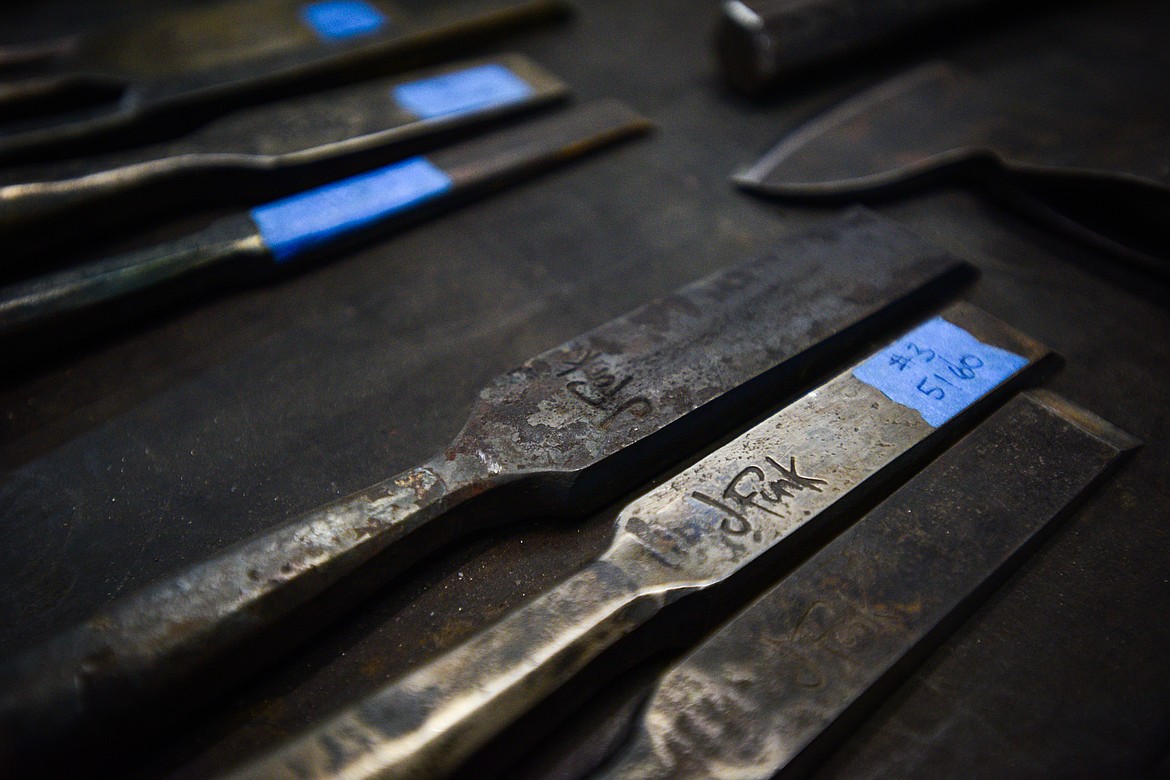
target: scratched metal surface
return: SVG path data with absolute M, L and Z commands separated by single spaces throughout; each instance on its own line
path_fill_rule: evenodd
M 0 528 L 0 654 L 23 649 L 110 599 L 286 518 L 418 463 L 455 434 L 481 385 L 511 366 L 698 276 L 770 246 L 790 231 L 825 220 L 831 211 L 760 204 L 734 192 L 725 179 L 830 104 L 922 58 L 907 56 L 804 85 L 770 104 L 753 105 L 719 88 L 708 50 L 714 5 L 700 0 L 583 2 L 574 22 L 507 41 L 566 80 L 582 99 L 613 94 L 658 122 L 659 133 L 425 224 L 334 263 L 272 285 L 214 299 L 15 376 L 6 373 L 0 395 Z M 1068 361 L 1049 386 L 1147 441 L 1147 446 L 817 770 L 818 777 L 992 777 L 1132 775 L 1160 762 L 1170 737 L 1169 585 L 1164 572 L 1170 541 L 1163 522 L 1170 489 L 1169 290 L 1090 248 L 1052 236 L 972 192 L 950 189 L 885 202 L 879 209 L 974 262 L 985 274 L 966 297 L 1059 351 Z M 578 521 L 532 521 L 476 536 L 426 561 L 265 678 L 190 720 L 164 727 L 152 750 L 124 760 L 123 776 L 200 777 L 231 764 L 384 683 L 553 585 L 606 547 L 613 511 Z M 93 5 L 60 1 L 4 9 L 3 36 L 14 41 L 93 19 Z M 1028 42 L 994 27 L 931 46 L 930 53 L 973 64 Z M 546 710 L 529 739 L 555 745 L 589 714 L 565 704 L 563 712 Z M 182 226 L 163 226 L 126 240 L 141 243 Z
M 970 594 L 1021 556 L 1028 543 L 1137 444 L 1133 438 L 1050 392 L 1033 391 L 1009 400 L 1004 407 L 757 601 L 733 618 L 666 674 L 642 712 L 633 735 L 597 775 L 610 780 L 659 777 L 726 778 L 765 777 L 792 769 L 826 740 L 825 729 L 842 728 L 873 694 L 888 689 L 930 632 L 954 623 L 946 613 L 973 601 Z
M 761 559 L 785 559 L 800 540 L 885 477 L 904 469 L 968 417 L 935 426 L 847 370 L 624 507 L 616 519 L 613 541 L 603 555 L 550 591 L 458 648 L 362 700 L 243 771 L 239 777 L 432 777 L 448 775 L 496 734 L 555 689 L 571 682 L 597 655 L 614 646 L 672 604 L 712 592 L 765 565 Z M 967 305 L 957 303 L 942 315 L 984 342 L 1011 349 L 1033 370 L 1046 363 L 1047 350 Z

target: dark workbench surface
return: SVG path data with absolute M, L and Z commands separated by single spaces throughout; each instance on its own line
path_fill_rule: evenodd
M 887 60 L 793 88 L 777 101 L 755 105 L 721 88 L 708 48 L 716 3 L 707 0 L 584 3 L 570 22 L 509 39 L 500 48 L 525 52 L 566 80 L 580 99 L 615 95 L 651 117 L 658 132 L 448 214 L 279 283 L 205 300 L 31 369 L 5 370 L 0 393 L 0 655 L 16 653 L 129 591 L 298 513 L 423 461 L 457 432 L 480 385 L 522 360 L 698 276 L 776 244 L 795 229 L 827 219 L 833 211 L 770 205 L 735 192 L 726 179 L 788 131 L 841 98 L 927 55 Z M 1170 497 L 1170 299 L 1165 286 L 1118 265 L 1112 258 L 1041 229 L 974 192 L 956 188 L 880 203 L 877 209 L 974 262 L 983 275 L 963 296 L 1055 348 L 1067 363 L 1047 385 L 1145 440 L 1146 446 L 913 675 L 818 771 L 825 777 L 912 777 L 1127 776 L 1160 766 L 1170 733 L 1170 537 L 1165 520 Z M 200 777 L 288 734 L 466 636 L 554 583 L 604 548 L 613 508 L 589 519 L 533 521 L 474 536 L 421 564 L 244 691 L 167 730 L 119 772 Z M 100 7 L 59 1 L 4 9 L 0 35 L 13 41 L 84 24 Z M 991 27 L 934 48 L 972 67 L 1029 42 L 1032 30 Z M 1041 30 L 1053 21 L 1041 15 L 1025 22 Z M 101 9 L 111 17 L 130 2 Z

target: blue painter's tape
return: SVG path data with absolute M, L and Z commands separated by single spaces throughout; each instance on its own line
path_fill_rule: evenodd
M 465 114 L 521 101 L 533 94 L 533 87 L 502 64 L 487 64 L 396 86 L 393 90 L 393 97 L 400 106 L 421 119 Z
M 962 328 L 936 316 L 853 369 L 853 376 L 877 389 L 896 402 L 918 411 L 930 426 L 939 427 L 1012 375 L 1027 363 L 1026 359 L 1001 348 L 982 343 Z
M 336 182 L 254 208 L 250 214 L 265 242 L 278 262 L 284 262 L 307 250 L 326 243 L 342 235 L 424 202 L 450 189 L 453 183 L 446 174 L 423 157 L 415 157 L 383 168 Z
M 301 19 L 323 39 L 329 41 L 337 41 L 374 33 L 388 25 L 389 21 L 382 12 L 362 0 L 322 0 L 304 5 L 300 10 Z

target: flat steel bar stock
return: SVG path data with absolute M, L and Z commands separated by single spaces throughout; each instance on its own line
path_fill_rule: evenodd
M 440 3 L 406 5 L 382 0 L 235 0 L 122 21 L 117 28 L 99 30 L 44 45 L 0 49 L 0 102 L 0 163 L 22 163 L 98 151 L 197 124 L 230 109 L 313 91 L 417 65 L 489 36 L 564 17 L 570 8 L 560 0 L 456 0 Z
M 768 778 L 804 772 L 872 706 L 1021 561 L 1076 504 L 1140 443 L 1108 422 L 1045 390 L 1019 395 L 668 671 L 647 704 L 624 748 L 594 776 L 611 780 L 643 778 Z
M 69 736 L 87 736 L 128 713 L 159 704 L 174 712 L 187 698 L 167 694 L 179 687 L 204 691 L 286 650 L 295 638 L 288 621 L 345 578 L 369 564 L 385 579 L 409 566 L 427 529 L 453 535 L 494 520 L 489 510 L 494 496 L 511 517 L 586 513 L 615 499 L 675 460 L 680 452 L 702 446 L 758 413 L 863 336 L 948 293 L 971 277 L 971 267 L 895 224 L 860 209 L 790 238 L 775 251 L 709 276 L 547 352 L 506 373 L 482 391 L 463 430 L 450 445 L 427 462 L 372 487 L 300 517 L 185 572 L 110 605 L 83 624 L 0 668 L 0 768 L 48 750 L 59 751 Z M 280 640 L 260 657 L 239 652 L 241 645 L 252 646 L 279 622 Z M 457 524 L 443 524 L 444 512 L 476 497 L 477 511 Z M 523 490 L 522 500 L 509 503 L 509 487 Z
M 218 287 L 263 278 L 286 269 L 294 262 L 317 257 L 324 251 L 462 203 L 469 198 L 568 162 L 597 149 L 648 132 L 650 122 L 617 100 L 600 99 L 518 126 L 369 171 L 217 220 L 202 231 L 168 243 L 25 281 L 0 289 L 0 341 L 13 341 L 26 331 L 45 328 L 109 304 L 196 276 L 213 277 Z
M 602 556 L 554 588 L 475 637 L 333 717 L 320 726 L 237 772 L 233 777 L 429 778 L 447 774 L 496 734 L 587 665 L 590 660 L 672 602 L 725 582 L 765 555 L 769 565 L 799 537 L 807 535 L 820 516 L 941 443 L 943 430 L 965 411 L 985 405 L 1050 355 L 1045 347 L 968 304 L 955 304 L 645 495 L 625 507 L 616 519 L 614 540 Z
M 69 221 L 68 241 L 74 242 L 152 217 L 194 208 L 245 206 L 353 175 L 434 146 L 449 136 L 565 98 L 569 94 L 565 84 L 522 55 L 511 54 L 450 64 L 394 78 L 384 78 L 236 111 L 176 140 L 101 156 L 0 171 L 0 238 L 8 249 L 6 266 L 13 261 L 13 251 L 41 258 L 57 239 L 52 226 Z

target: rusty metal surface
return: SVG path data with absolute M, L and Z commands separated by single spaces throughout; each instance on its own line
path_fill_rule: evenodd
M 1081 232 L 1100 231 L 1119 243 L 1156 256 L 1170 257 L 1170 248 L 1160 228 L 1170 217 L 1170 156 L 1164 140 L 1170 136 L 1170 106 L 1165 99 L 1170 58 L 1164 42 L 1170 27 L 1170 12 L 1162 2 L 1075 6 L 1025 50 L 968 68 L 940 61 L 913 69 L 857 95 L 793 132 L 735 180 L 746 191 L 775 198 L 871 199 L 929 187 L 944 179 L 975 178 L 1047 205 L 1052 223 L 1065 213 L 1061 226 L 1084 222 Z
M 682 435 L 697 441 L 757 408 L 762 387 L 792 386 L 807 366 L 832 354 L 833 347 L 916 301 L 936 296 L 965 276 L 965 266 L 883 219 L 856 210 L 827 231 L 811 231 L 772 255 L 723 271 L 533 359 L 497 379 L 481 392 L 467 424 L 451 445 L 424 464 L 303 517 L 90 617 L 85 623 L 6 667 L 0 677 L 0 734 L 9 764 L 52 744 L 52 739 L 107 725 L 99 722 L 181 684 L 227 656 L 234 667 L 253 666 L 233 651 L 279 625 L 325 590 L 377 556 L 382 578 L 409 565 L 410 555 L 395 548 L 429 524 L 454 525 L 442 513 L 487 491 L 509 486 L 513 497 L 523 490 L 523 503 L 504 504 L 511 516 L 541 512 L 583 513 L 604 503 L 673 458 L 668 442 Z M 491 520 L 481 501 L 479 525 Z M 824 264 L 843 251 L 849 261 Z M 717 418 L 732 400 L 740 408 Z
M 661 130 L 647 143 L 629 144 L 347 254 L 344 261 L 193 307 L 179 306 L 146 327 L 122 330 L 30 371 L 0 371 L 0 519 L 0 651 L 10 657 L 130 592 L 290 518 L 423 461 L 456 433 L 479 389 L 502 370 L 734 260 L 764 251 L 807 226 L 827 226 L 836 210 L 747 199 L 727 186 L 727 175 L 756 159 L 777 137 L 895 71 L 886 63 L 865 61 L 853 72 L 796 88 L 770 104 L 748 103 L 722 90 L 708 51 L 714 8 L 697 0 L 583 0 L 572 24 L 544 28 L 508 42 L 557 73 L 584 99 L 613 95 L 644 111 Z M 1165 752 L 1170 681 L 1164 655 L 1170 643 L 1165 507 L 1170 501 L 1170 352 L 1166 286 L 1119 265 L 1111 255 L 1047 231 L 973 192 L 945 187 L 878 204 L 876 208 L 978 265 L 983 275 L 966 295 L 975 303 L 1051 345 L 1068 359 L 1051 386 L 1149 442 L 1000 591 L 815 771 L 821 777 L 987 778 L 1139 775 Z M 118 767 L 110 776 L 203 778 L 229 767 L 417 667 L 550 587 L 605 550 L 613 514 L 605 509 L 582 518 L 521 521 L 468 537 L 425 560 L 257 679 L 174 723 L 153 718 L 151 749 L 126 752 L 107 742 L 103 757 Z M 91 19 L 154 5 L 141 0 L 5 5 L 0 37 L 30 41 Z M 934 53 L 971 69 L 1032 48 L 1049 33 L 1040 22 L 1017 34 L 982 31 Z M 481 751 L 474 778 L 531 734 L 560 756 L 577 711 L 562 701 Z M 143 226 L 138 246 L 168 240 L 200 225 Z M 697 622 L 690 609 L 650 635 Z M 101 774 L 93 761 L 73 776 Z M 589 671 L 605 681 L 609 666 Z
M 63 246 L 83 244 L 145 221 L 196 209 L 248 206 L 392 162 L 509 115 L 519 114 L 568 96 L 566 84 L 522 55 L 514 54 L 463 61 L 239 110 L 213 121 L 177 139 L 118 152 L 51 163 L 0 169 L 0 239 L 8 249 L 1 272 L 14 275 L 24 266 L 46 265 L 45 252 Z M 394 86 L 486 65 L 503 65 L 533 90 L 522 99 L 432 118 L 419 118 L 393 100 Z M 51 228 L 65 219 L 74 227 L 67 234 Z
M 389 70 L 489 34 L 562 17 L 567 9 L 559 0 L 460 0 L 439 5 L 372 1 L 387 22 L 378 30 L 340 42 L 320 40 L 300 17 L 301 0 L 261 0 L 257 2 L 226 2 L 126 20 L 116 29 L 82 34 L 44 49 L 20 47 L 3 59 L 13 76 L 0 83 L 0 104 L 9 119 L 0 138 L 0 160 L 7 163 L 46 159 L 118 145 L 136 133 L 139 139 L 183 125 L 192 126 L 232 107 L 332 85 Z
M 1140 443 L 1131 436 L 1054 394 L 1037 390 L 1014 399 L 668 671 L 636 721 L 627 741 L 595 776 L 610 778 L 767 778 L 792 775 L 816 753 L 826 753 L 899 678 L 950 628 L 1043 538 L 1043 534 Z
M 421 778 L 446 776 L 508 724 L 568 680 L 608 646 L 647 621 L 668 604 L 732 578 L 758 559 L 783 555 L 796 538 L 856 491 L 868 489 L 896 464 L 921 457 L 946 424 L 932 425 L 917 411 L 895 401 L 848 370 L 623 508 L 616 519 L 613 539 L 607 552 L 553 589 L 464 644 L 337 715 L 234 776 L 251 778 L 274 777 Z M 1026 359 L 1022 368 L 991 385 L 990 397 L 1001 395 L 993 389 L 1029 373 L 1049 354 L 1046 348 L 972 307 L 956 303 L 941 315 L 982 342 L 1010 351 Z

